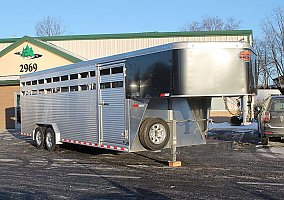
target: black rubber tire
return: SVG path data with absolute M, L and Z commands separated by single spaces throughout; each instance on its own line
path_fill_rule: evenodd
M 36 147 L 36 148 L 41 149 L 44 147 L 44 140 L 45 142 L 44 137 L 45 133 L 43 132 L 46 130 L 41 127 L 37 127 L 35 130 L 35 134 L 34 143 Z
M 147 147 L 147 145 L 145 141 L 144 137 L 141 136 L 141 132 L 145 130 L 145 127 L 150 119 L 153 119 L 151 118 L 146 118 L 142 123 L 140 126 L 139 133 L 139 138 L 140 142 L 144 148 L 149 149 L 145 147 Z
M 142 145 L 145 149 L 151 150 L 153 151 L 163 149 L 167 144 L 169 140 L 170 136 L 170 130 L 168 124 L 163 119 L 159 118 L 146 118 L 148 119 L 144 120 L 140 127 L 139 134 L 139 138 Z
M 56 143 L 56 137 L 54 132 L 52 128 L 48 127 L 50 128 L 47 128 L 45 135 L 45 146 L 48 151 L 56 151 L 58 149 L 58 145 Z
M 261 144 L 264 145 L 268 145 L 269 139 L 270 138 L 265 137 L 261 137 Z

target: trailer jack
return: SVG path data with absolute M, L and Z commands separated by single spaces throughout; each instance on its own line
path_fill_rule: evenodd
M 172 137 L 170 141 L 171 141 L 170 150 L 171 148 L 171 161 L 168 161 L 169 166 L 172 167 L 180 167 L 181 165 L 181 161 L 177 161 L 176 154 L 177 154 L 176 147 L 177 143 L 176 132 L 176 125 L 177 121 L 173 118 L 172 99 L 168 99 L 168 119 L 169 121 L 172 125 Z

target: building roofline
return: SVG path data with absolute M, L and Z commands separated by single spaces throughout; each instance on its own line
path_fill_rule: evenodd
M 101 34 L 79 35 L 69 35 L 61 36 L 39 37 L 35 37 L 33 38 L 41 40 L 46 41 L 54 41 L 75 40 L 89 40 L 110 39 L 122 39 L 143 38 L 155 38 L 176 37 L 190 37 L 211 36 L 248 36 L 252 35 L 252 30 L 231 30 L 227 31 L 205 31 L 183 32 L 153 32 L 131 33 L 109 34 Z M 11 43 L 18 42 L 16 41 L 23 39 L 21 38 L 9 38 L 5 39 L 0 39 L 0 43 Z M 27 37 L 29 36 L 24 36 Z
M 36 38 L 31 37 L 27 36 L 23 36 L 25 37 L 19 39 L 9 46 L 4 49 L 0 52 L 0 58 L 10 52 L 17 47 L 25 42 L 28 42 L 32 44 L 42 48 L 59 56 L 65 59 L 74 63 L 80 62 L 83 61 L 83 60 L 73 56 L 49 45 L 44 42 L 41 41 Z
M 20 84 L 20 80 L 0 80 L 0 86 L 10 86 L 19 85 Z

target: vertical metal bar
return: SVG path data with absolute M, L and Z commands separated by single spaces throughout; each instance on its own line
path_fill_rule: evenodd
M 172 143 L 170 147 L 171 149 L 172 162 L 176 162 L 176 142 L 177 144 L 176 137 L 176 120 L 174 120 L 173 115 L 172 100 L 170 97 L 168 100 L 168 119 L 171 124 L 172 122 Z
M 248 96 L 246 95 L 244 96 L 242 96 L 241 99 L 242 115 L 243 119 L 243 125 L 247 124 L 248 108 L 247 104 L 248 100 Z
M 101 144 L 102 138 L 102 108 L 101 103 L 100 86 L 100 66 L 98 65 L 96 65 L 96 83 L 97 99 L 97 128 L 98 132 L 97 130 L 98 136 L 98 143 Z
M 172 135 L 172 143 L 171 150 L 172 158 L 172 162 L 176 162 L 176 142 L 177 144 L 176 135 L 176 120 L 173 119 L 173 123 L 172 126 L 173 130 Z

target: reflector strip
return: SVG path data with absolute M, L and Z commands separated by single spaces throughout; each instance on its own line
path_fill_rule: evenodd
M 28 136 L 32 137 L 32 134 L 26 133 L 20 133 L 20 135 Z
M 115 150 L 121 151 L 128 152 L 128 149 L 123 147 L 114 146 L 106 145 L 102 144 L 100 145 L 96 143 L 88 142 L 84 141 L 80 141 L 67 139 L 62 139 L 62 142 L 77 144 L 88 146 L 101 148 Z

